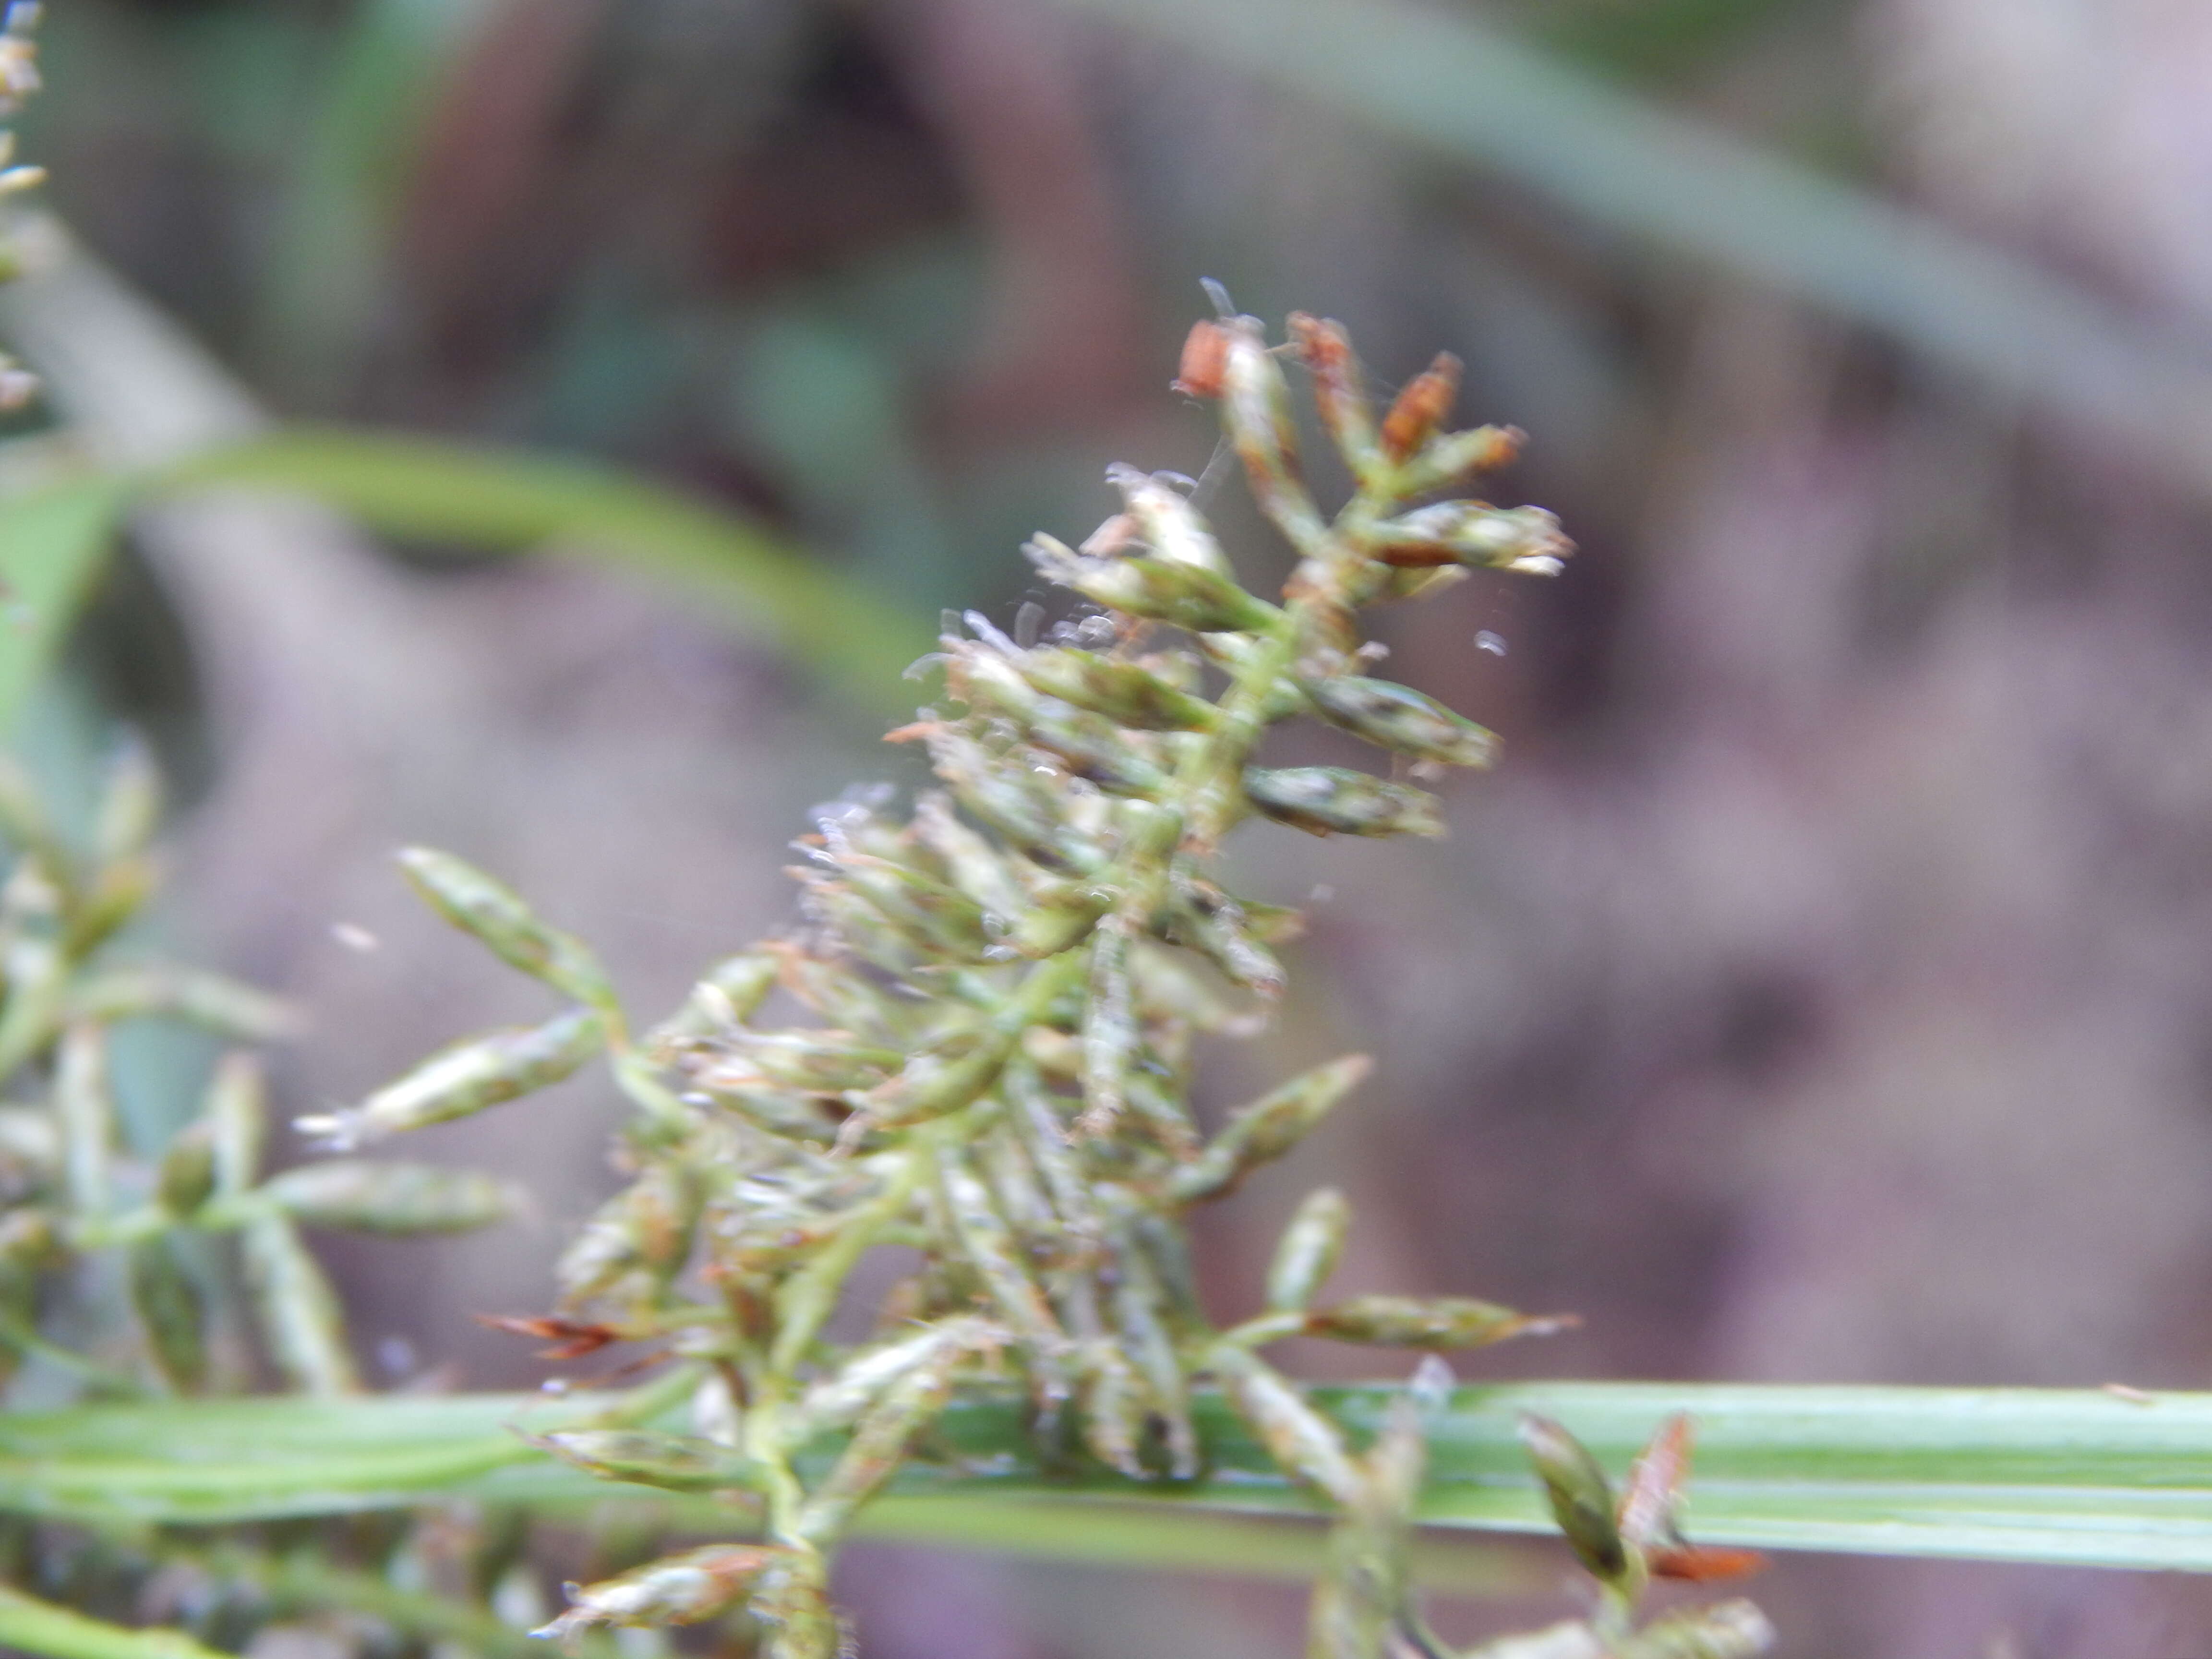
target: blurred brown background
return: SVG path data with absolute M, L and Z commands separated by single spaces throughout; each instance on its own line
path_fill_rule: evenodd
M 2190 0 L 1455 0 L 1418 11 L 1350 0 L 57 0 L 30 140 L 63 217 L 181 332 L 154 340 L 143 376 L 57 397 L 126 456 L 265 416 L 345 420 L 589 453 L 678 482 L 771 524 L 893 606 L 1014 608 L 1030 529 L 1078 538 L 1108 510 L 1106 462 L 1201 470 L 1209 422 L 1164 391 L 1205 275 L 1274 324 L 1293 306 L 1341 317 L 1386 382 L 1449 347 L 1470 365 L 1462 411 L 1534 434 L 1505 492 L 1559 510 L 1583 551 L 1555 585 L 1483 581 L 1388 624 L 1393 672 L 1504 732 L 1505 766 L 1454 788 L 1447 843 L 1349 846 L 1256 830 L 1235 854 L 1271 896 L 1316 898 L 1294 1002 L 1271 1045 L 1218 1057 L 1215 1098 L 1346 1048 L 1381 1057 L 1362 1107 L 1216 1220 L 1213 1297 L 1249 1301 L 1282 1214 L 1327 1167 L 1362 1213 L 1346 1281 L 1580 1310 L 1580 1333 L 1483 1364 L 1484 1374 L 2204 1387 L 2212 1360 L 2212 8 Z M 357 1095 L 445 1037 L 535 1008 L 531 991 L 417 914 L 385 857 L 404 840 L 442 843 L 498 869 L 605 949 L 642 1008 L 671 1003 L 696 967 L 788 917 L 776 866 L 808 803 L 910 763 L 872 743 L 892 710 L 861 706 L 605 563 L 430 560 L 306 510 L 216 503 L 150 515 L 25 739 L 58 762 L 116 711 L 150 726 L 186 787 L 171 927 L 203 954 L 302 1000 L 315 1027 L 283 1067 L 293 1109 Z M 1766 1582 L 1790 1659 L 2192 1659 L 2212 1652 L 2212 1595 L 2183 1578 L 1796 1559 Z M 538 1219 L 463 1243 L 364 1245 L 337 1263 L 387 1376 L 446 1365 L 474 1387 L 527 1384 L 538 1364 L 465 1316 L 539 1307 L 560 1231 L 602 1188 L 610 1099 L 585 1085 L 439 1133 L 436 1152 L 528 1177 Z M 874 1550 L 855 1552 L 847 1589 L 888 1659 L 1074 1659 L 1291 1651 L 1297 1613 L 1285 1594 Z M 1249 573 L 1279 556 L 1243 513 L 1223 509 Z M 1469 1637 L 1553 1604 L 1455 1609 Z

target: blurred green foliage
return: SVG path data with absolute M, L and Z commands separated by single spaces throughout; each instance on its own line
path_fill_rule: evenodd
M 53 656 L 133 507 L 210 486 L 256 489 L 312 498 L 382 534 L 431 549 L 496 554 L 546 548 L 600 557 L 704 601 L 738 630 L 775 641 L 842 702 L 878 714 L 897 708 L 900 670 L 927 647 L 927 631 L 754 526 L 679 493 L 587 463 L 392 435 L 301 428 L 204 453 L 141 477 L 100 474 L 61 481 L 0 502 L 0 574 L 12 587 L 13 624 L 0 638 L 0 722 L 10 719 Z

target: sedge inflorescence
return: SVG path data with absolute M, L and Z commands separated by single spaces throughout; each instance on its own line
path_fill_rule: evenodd
M 436 908 L 574 1005 L 545 1024 L 462 1042 L 355 1107 L 301 1126 L 345 1144 L 471 1112 L 559 1079 L 604 1049 L 638 1113 L 623 1144 L 631 1183 L 589 1220 L 559 1264 L 560 1309 L 519 1324 L 578 1352 L 625 1340 L 683 1356 L 702 1378 L 690 1436 L 626 1426 L 550 1435 L 545 1449 L 611 1479 L 731 1496 L 748 1534 L 577 1589 L 548 1634 L 740 1616 L 778 1659 L 829 1659 L 847 1638 L 829 1595 L 830 1557 L 861 1505 L 932 1446 L 933 1429 L 963 1389 L 1018 1389 L 1042 1467 L 1169 1486 L 1206 1472 L 1194 1393 L 1216 1389 L 1278 1463 L 1337 1515 L 1332 1565 L 1315 1599 L 1312 1652 L 1326 1659 L 1438 1650 L 1411 1608 L 1406 1547 L 1421 1480 L 1425 1418 L 1449 1396 L 1450 1372 L 1426 1363 L 1376 1438 L 1359 1446 L 1261 1352 L 1294 1334 L 1442 1353 L 1553 1328 L 1559 1322 L 1468 1297 L 1322 1297 L 1352 1218 L 1342 1194 L 1323 1188 L 1297 1207 L 1250 1316 L 1218 1327 L 1196 1294 L 1186 1218 L 1295 1146 L 1369 1071 L 1352 1055 L 1291 1078 L 1203 1134 L 1188 1104 L 1196 1039 L 1256 1032 L 1285 984 L 1279 948 L 1300 918 L 1230 891 L 1216 863 L 1224 836 L 1252 818 L 1321 835 L 1438 836 L 1443 811 L 1423 780 L 1493 760 L 1492 735 L 1417 690 L 1376 677 L 1357 620 L 1366 606 L 1437 594 L 1474 568 L 1551 575 L 1571 551 L 1551 514 L 1452 495 L 1518 447 L 1510 428 L 1449 429 L 1458 364 L 1443 356 L 1378 414 L 1340 325 L 1294 315 L 1286 352 L 1251 318 L 1227 314 L 1194 331 L 1179 386 L 1214 403 L 1255 498 L 1296 559 L 1274 598 L 1243 586 L 1192 499 L 1170 477 L 1114 468 L 1121 508 L 1078 548 L 1041 535 L 1027 549 L 1040 573 L 1080 603 L 1043 641 L 1012 639 L 973 614 L 942 639 L 943 700 L 890 736 L 926 749 L 936 781 L 901 819 L 878 793 L 826 808 L 799 845 L 800 924 L 709 970 L 672 1019 L 635 1033 L 592 954 L 482 872 L 437 852 L 404 854 L 405 872 Z M 1626 1613 L 1670 1523 L 1680 1462 L 1630 1528 L 1547 1425 L 1531 1425 L 1530 1450 L 1611 1610 L 1531 1639 L 1528 1655 L 1729 1657 L 1764 1648 L 1765 1623 L 1740 1602 L 1632 1629 Z M 1294 718 L 1324 720 L 1394 757 L 1393 774 L 1255 762 L 1265 733 Z M 1302 475 L 1284 357 L 1308 370 L 1320 422 L 1352 481 L 1348 501 L 1324 515 Z M 828 1337 L 864 1255 L 890 1244 L 915 1252 L 855 1342 Z
M 135 927 L 161 873 L 153 837 L 161 811 L 159 778 L 144 747 L 124 744 L 107 765 L 90 825 L 74 835 L 45 805 L 27 774 L 0 760 L 0 844 L 9 849 L 0 887 L 0 1074 L 15 1081 L 0 1110 L 0 1386 L 10 1407 L 71 1396 L 121 1399 L 241 1391 L 270 1372 L 299 1393 L 332 1397 L 362 1388 L 337 1294 L 302 1236 L 302 1229 L 394 1234 L 441 1233 L 484 1225 L 510 1214 L 514 1197 L 503 1183 L 474 1172 L 380 1159 L 333 1158 L 272 1174 L 264 1168 L 270 1116 L 257 1047 L 292 1030 L 285 1006 L 238 981 L 152 955 Z M 225 1048 L 199 1100 L 166 1126 L 128 1112 L 119 1074 L 149 1024 L 195 1029 Z

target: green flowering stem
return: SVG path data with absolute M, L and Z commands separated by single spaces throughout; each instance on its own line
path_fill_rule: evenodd
M 1308 1316 L 1304 1311 L 1268 1313 L 1243 1322 L 1218 1333 L 1218 1342 L 1247 1350 L 1256 1349 L 1272 1343 L 1306 1334 Z
M 863 1254 L 905 1210 L 927 1174 L 928 1159 L 910 1150 L 893 1160 L 882 1191 L 874 1200 L 849 1216 L 829 1245 L 777 1293 L 778 1331 L 764 1367 L 751 1377 L 744 1423 L 743 1451 L 760 1466 L 767 1536 L 813 1562 L 815 1576 L 827 1581 L 819 1544 L 806 1524 L 809 1495 L 792 1464 L 797 1435 L 786 1418 L 799 1385 L 798 1371 L 836 1306 L 847 1276 Z
M 846 1218 L 830 1243 L 778 1291 L 779 1328 L 764 1372 L 758 1379 L 759 1406 L 767 1407 L 785 1395 L 794 1384 L 797 1372 L 836 1307 L 847 1275 L 884 1228 L 902 1213 L 923 1179 L 927 1167 L 919 1158 L 905 1156 L 889 1160 L 890 1172 L 878 1197 Z
M 1274 718 L 1273 696 L 1297 658 L 1301 641 L 1312 624 L 1345 603 L 1358 526 L 1370 518 L 1378 504 L 1364 489 L 1342 511 L 1330 530 L 1326 553 L 1301 565 L 1291 597 L 1265 632 L 1231 670 L 1230 684 L 1219 702 L 1219 715 L 1205 748 L 1188 756 L 1176 779 L 1175 787 L 1183 804 L 1188 838 L 1196 849 L 1211 849 L 1228 832 L 1242 812 L 1241 772 Z

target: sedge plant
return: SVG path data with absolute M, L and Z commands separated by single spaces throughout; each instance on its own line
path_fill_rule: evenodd
M 1351 1055 L 1287 1080 L 1206 1132 L 1188 1107 L 1198 1041 L 1265 1030 L 1299 917 L 1231 891 L 1218 856 L 1246 822 L 1361 837 L 1442 833 L 1432 775 L 1494 759 L 1492 735 L 1416 690 L 1381 678 L 1358 621 L 1369 605 L 1437 597 L 1474 568 L 1553 575 L 1571 550 L 1548 514 L 1469 499 L 1468 482 L 1512 457 L 1518 433 L 1449 428 L 1458 366 L 1443 356 L 1378 410 L 1340 326 L 1297 315 L 1279 346 L 1225 304 L 1189 337 L 1179 386 L 1220 410 L 1228 447 L 1291 556 L 1288 579 L 1264 597 L 1241 584 L 1182 480 L 1114 468 L 1122 508 L 1077 548 L 1040 535 L 1027 550 L 1073 610 L 1044 639 L 970 615 L 945 632 L 939 700 L 891 737 L 926 752 L 935 781 L 902 811 L 879 789 L 825 807 L 799 845 L 797 923 L 709 969 L 672 1018 L 635 1027 L 592 953 L 485 872 L 420 848 L 402 866 L 435 908 L 562 999 L 547 1020 L 460 1042 L 356 1105 L 301 1121 L 339 1154 L 272 1174 L 258 1046 L 289 1023 L 270 998 L 151 953 L 131 922 L 157 884 L 158 786 L 143 752 L 125 747 L 82 830 L 0 767 L 0 1647 L 69 1659 L 210 1659 L 299 1620 L 328 1651 L 527 1656 L 530 1630 L 595 1656 L 685 1649 L 829 1659 L 857 1639 L 830 1600 L 833 1559 L 878 1497 L 990 1508 L 994 1490 L 1184 1498 L 1182 1519 L 1303 1499 L 1330 1528 L 1310 1622 L 1311 1659 L 1748 1659 L 1771 1643 L 1766 1620 L 1741 1599 L 1649 1613 L 1653 1580 L 1729 1581 L 1759 1558 L 1683 1538 L 1694 1400 L 1714 1467 L 1700 1530 L 1730 1542 L 2204 1570 L 2212 1561 L 2212 1395 L 1566 1384 L 1458 1390 L 1442 1356 L 1559 1325 L 1473 1297 L 1328 1295 L 1351 1208 L 1326 1187 L 1297 1206 L 1255 1306 L 1222 1324 L 1200 1302 L 1188 1222 L 1350 1098 L 1368 1066 Z M 481 1175 L 361 1154 L 362 1145 L 523 1097 L 605 1057 L 630 1109 L 617 1145 L 628 1183 L 575 1234 L 547 1312 L 495 1321 L 649 1380 L 561 1405 L 514 1396 L 377 1397 L 368 1389 L 313 1230 L 434 1233 L 497 1220 L 514 1195 Z M 1408 1553 L 1414 1522 L 1528 1526 L 1529 1488 L 1502 1481 L 1511 1404 L 1535 1492 L 1590 1582 L 1579 1617 L 1454 1656 L 1420 1617 Z M 1406 1386 L 1310 1395 L 1269 1358 L 1293 1335 L 1422 1352 Z M 223 1051 L 198 1099 L 150 1103 L 128 1060 L 145 1021 L 198 1025 Z M 1390 756 L 1388 771 L 1261 763 L 1272 727 L 1318 720 Z M 1301 367 L 1351 495 L 1326 515 L 1303 479 L 1285 366 Z M 494 477 L 501 544 L 534 540 L 579 501 L 537 475 Z M 38 87 L 30 0 L 0 11 L 0 124 Z M 599 1517 L 564 1607 L 539 1582 L 580 1505 Z M 378 445 L 362 501 L 389 505 L 435 456 Z M 736 543 L 665 512 L 674 563 L 726 565 Z M 299 482 L 283 454 L 222 458 L 211 478 Z M 901 659 L 847 611 L 836 662 Z M 0 213 L 39 177 L 0 132 Z M 9 623 L 51 641 L 70 606 L 33 617 L 9 593 Z M 599 528 L 640 516 L 621 490 L 586 502 Z M 28 402 L 36 381 L 0 358 L 0 408 Z M 0 522 L 17 571 L 32 562 L 18 514 Z M 895 1246 L 907 1253 L 895 1284 L 862 1263 Z
M 155 885 L 159 787 L 141 750 L 118 755 L 89 836 L 72 841 L 17 773 L 0 769 L 0 830 L 15 854 L 0 894 L 0 1075 L 34 1085 L 0 1107 L 0 1372 L 11 1396 L 106 1399 L 246 1391 L 264 1379 L 331 1400 L 362 1390 L 338 1301 L 301 1229 L 434 1233 L 498 1219 L 512 1194 L 482 1175 L 353 1155 L 358 1145 L 526 1097 L 604 1054 L 635 1114 L 622 1136 L 629 1181 L 560 1258 L 556 1311 L 507 1322 L 574 1356 L 629 1342 L 677 1365 L 627 1408 L 537 1438 L 544 1451 L 610 1481 L 726 1498 L 731 1537 L 580 1586 L 539 1632 L 576 1649 L 600 1629 L 724 1623 L 740 1644 L 776 1659 L 835 1659 L 853 1640 L 830 1596 L 833 1555 L 861 1509 L 907 1466 L 945 1460 L 938 1422 L 960 1392 L 1013 1394 L 1042 1467 L 1171 1490 L 1208 1472 L 1193 1395 L 1218 1388 L 1275 1463 L 1335 1516 L 1310 1624 L 1312 1659 L 1443 1658 L 1411 1594 L 1410 1538 L 1424 1475 L 1426 1424 L 1453 1388 L 1441 1356 L 1559 1326 L 1472 1297 L 1322 1297 L 1352 1220 L 1342 1194 L 1324 1187 L 1297 1207 L 1270 1266 L 1262 1308 L 1222 1327 L 1200 1304 L 1186 1218 L 1297 1143 L 1368 1072 L 1355 1054 L 1293 1077 L 1203 1135 L 1188 1107 L 1194 1040 L 1263 1030 L 1298 915 L 1230 892 L 1216 865 L 1223 838 L 1253 817 L 1324 836 L 1439 836 L 1441 805 L 1413 780 L 1494 758 L 1492 734 L 1413 689 L 1371 676 L 1360 610 L 1443 592 L 1474 567 L 1550 575 L 1571 550 L 1549 514 L 1452 496 L 1518 447 L 1510 428 L 1447 429 L 1459 366 L 1441 356 L 1378 416 L 1341 327 L 1294 315 L 1290 342 L 1354 489 L 1327 518 L 1303 481 L 1280 353 L 1227 307 L 1191 333 L 1178 386 L 1215 403 L 1255 499 L 1296 561 L 1274 599 L 1243 587 L 1194 503 L 1169 477 L 1113 468 L 1123 507 L 1077 550 L 1039 535 L 1027 552 L 1077 607 L 1043 643 L 1011 639 L 973 613 L 941 641 L 945 702 L 890 736 L 926 748 L 936 781 L 901 821 L 881 790 L 848 795 L 799 842 L 800 923 L 708 970 L 673 1018 L 637 1032 L 593 954 L 486 873 L 427 848 L 402 854 L 404 871 L 437 909 L 570 1005 L 540 1024 L 463 1040 L 351 1109 L 298 1121 L 345 1155 L 267 1175 L 265 1091 L 250 1046 L 232 1047 L 190 1121 L 166 1135 L 126 1133 L 110 1066 L 118 1025 L 180 1018 L 245 1046 L 281 1033 L 283 1009 L 246 987 L 135 953 L 125 928 Z M 508 1623 L 391 1580 L 453 1548 L 450 1523 L 268 1540 L 67 1534 L 17 1519 L 3 1528 L 12 1579 L 96 1606 L 103 1589 L 143 1607 L 166 1571 L 195 1574 L 197 1623 L 250 1632 L 279 1608 L 349 1609 L 408 1639 L 511 1649 Z M 1522 1438 L 1563 1532 L 1599 1587 L 1589 1617 L 1482 1649 L 1489 1659 L 1742 1659 L 1768 1645 L 1766 1621 L 1744 1601 L 1636 1621 L 1651 1575 L 1712 1577 L 1742 1563 L 1680 1539 L 1688 1421 L 1670 1419 L 1615 1500 L 1598 1464 L 1559 1424 L 1531 1415 Z M 1315 1407 L 1263 1352 L 1291 1335 L 1412 1348 L 1429 1354 L 1364 1445 Z M 0 1638 L 43 1652 L 120 1658 L 153 1650 L 120 1627 L 0 1585 Z M 1255 763 L 1271 726 L 1318 718 L 1396 757 L 1409 776 Z M 477 1600 L 515 1581 L 529 1522 L 520 1510 L 461 1528 Z M 863 1256 L 889 1244 L 915 1253 L 853 1341 L 830 1337 Z M 33 4 L 0 18 L 0 118 L 36 88 Z M 690 1434 L 636 1425 L 669 1401 L 690 1394 Z M 0 196 L 36 184 L 0 132 Z M 27 402 L 36 381 L 0 358 L 0 407 Z
M 628 1342 L 701 1368 L 690 1434 L 625 1427 L 551 1433 L 544 1449 L 611 1480 L 728 1495 L 744 1534 L 580 1587 L 545 1634 L 733 1618 L 775 1659 L 831 1659 L 848 1640 L 830 1598 L 831 1560 L 858 1511 L 908 1463 L 942 1455 L 933 1425 L 963 1390 L 1013 1391 L 1042 1464 L 1169 1490 L 1205 1473 L 1193 1391 L 1217 1388 L 1275 1462 L 1336 1517 L 1310 1623 L 1313 1659 L 1441 1653 L 1411 1601 L 1407 1542 L 1422 1480 L 1425 1421 L 1453 1385 L 1442 1356 L 1559 1326 L 1472 1297 L 1325 1296 L 1352 1215 L 1338 1190 L 1310 1194 L 1281 1237 L 1261 1307 L 1219 1325 L 1197 1296 L 1188 1218 L 1294 1146 L 1361 1083 L 1370 1062 L 1352 1054 L 1291 1078 L 1203 1134 L 1188 1106 L 1195 1040 L 1263 1030 L 1299 916 L 1230 891 L 1218 866 L 1224 839 L 1249 821 L 1330 836 L 1440 836 L 1441 804 L 1418 780 L 1493 761 L 1492 733 L 1413 688 L 1376 677 L 1358 619 L 1367 606 L 1442 594 L 1474 568 L 1554 574 L 1571 548 L 1541 508 L 1502 508 L 1454 492 L 1516 453 L 1517 432 L 1448 427 L 1459 366 L 1443 355 L 1378 413 L 1340 325 L 1295 314 L 1285 349 L 1227 309 L 1192 332 L 1178 386 L 1214 404 L 1252 495 L 1294 559 L 1275 598 L 1249 592 L 1176 480 L 1115 466 L 1121 508 L 1078 548 L 1038 535 L 1026 551 L 1075 608 L 1042 640 L 1014 640 L 972 612 L 941 640 L 942 701 L 890 737 L 925 749 L 936 781 L 901 816 L 879 789 L 825 807 L 799 843 L 798 925 L 711 968 L 672 1019 L 635 1030 L 593 955 L 490 877 L 441 852 L 408 850 L 402 866 L 430 904 L 569 1005 L 543 1024 L 463 1042 L 352 1108 L 298 1124 L 343 1149 L 486 1108 L 568 1075 L 604 1048 L 635 1113 L 622 1139 L 629 1184 L 586 1223 L 558 1265 L 558 1308 L 512 1323 L 572 1354 Z M 1652 1571 L 1707 1577 L 1737 1565 L 1682 1546 L 1674 1525 L 1687 1429 L 1670 1424 L 1617 1504 L 1593 1461 L 1558 1424 L 1531 1418 L 1523 1438 L 1568 1539 L 1603 1589 L 1592 1617 L 1483 1651 L 1530 1659 L 1734 1659 L 1765 1650 L 1766 1622 L 1739 1601 L 1635 1625 L 1634 1605 Z M 1299 1335 L 1429 1353 L 1370 1443 L 1356 1444 L 1266 1358 L 1268 1345 Z M 1381 750 L 1401 775 L 1256 763 L 1269 729 L 1297 718 L 1322 720 Z M 1352 480 L 1350 500 L 1325 516 L 1303 478 L 1285 356 L 1306 368 L 1321 424 Z M 855 1340 L 830 1337 L 864 1255 L 905 1245 L 915 1266 L 868 1306 Z

